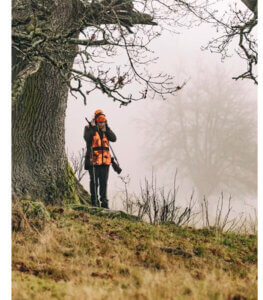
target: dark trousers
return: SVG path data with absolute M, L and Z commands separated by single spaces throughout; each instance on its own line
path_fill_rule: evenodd
M 98 201 L 98 186 L 99 184 L 99 188 L 100 196 L 101 206 L 105 208 L 108 208 L 107 192 L 107 185 L 109 170 L 109 166 L 107 165 L 101 165 L 97 166 L 94 166 L 94 169 L 91 165 L 89 169 L 90 181 L 90 189 L 92 206 L 99 206 Z M 95 185 L 94 182 L 94 176 L 95 178 Z M 96 194 L 97 196 L 97 201 L 96 198 Z

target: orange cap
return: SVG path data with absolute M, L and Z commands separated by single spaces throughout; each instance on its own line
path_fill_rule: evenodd
M 95 116 L 100 113 L 103 113 L 103 111 L 99 109 L 95 111 L 94 114 Z
M 95 114 L 94 112 L 96 122 L 106 122 L 106 118 L 105 115 L 104 115 L 102 110 L 99 109 L 95 111 Z

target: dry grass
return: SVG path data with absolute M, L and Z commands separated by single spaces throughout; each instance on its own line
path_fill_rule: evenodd
M 120 218 L 112 218 L 96 216 L 83 211 L 78 212 L 71 209 L 52 209 L 50 213 L 50 219 L 41 231 L 37 231 L 28 225 L 17 232 L 13 231 L 13 282 L 12 287 L 13 299 L 154 299 L 257 299 L 257 237 L 253 235 L 239 235 L 232 233 L 225 234 L 206 229 L 200 230 L 177 227 L 173 224 L 154 226 L 146 223 Z

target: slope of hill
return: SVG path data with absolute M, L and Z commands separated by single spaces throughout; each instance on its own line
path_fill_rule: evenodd
M 230 299 L 257 299 L 257 235 L 239 235 L 232 233 L 220 233 L 210 229 L 178 228 L 174 224 L 152 225 L 134 220 L 124 215 L 101 216 L 93 211 L 78 210 L 70 208 L 53 207 L 48 209 L 47 217 L 41 221 L 41 218 L 30 218 L 20 215 L 19 226 L 15 226 L 12 236 L 12 288 L 13 300 L 32 299 Z

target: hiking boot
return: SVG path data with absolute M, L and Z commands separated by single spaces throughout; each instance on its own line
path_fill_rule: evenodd
M 104 208 L 108 209 L 109 208 L 108 205 L 108 200 L 104 199 L 102 199 L 101 202 L 101 207 Z
M 91 203 L 93 207 L 99 207 L 98 201 L 95 201 L 95 199 L 91 199 Z

